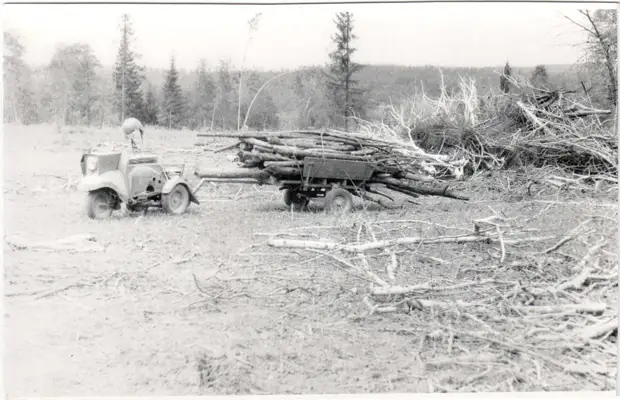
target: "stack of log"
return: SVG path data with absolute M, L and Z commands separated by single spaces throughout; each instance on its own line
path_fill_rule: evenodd
M 283 180 L 301 180 L 305 157 L 366 162 L 373 167 L 374 172 L 366 184 L 379 184 L 390 190 L 402 193 L 412 197 L 423 195 L 439 196 L 467 200 L 464 196 L 451 192 L 443 181 L 462 177 L 465 160 L 453 160 L 450 156 L 427 153 L 414 143 L 388 138 L 373 137 L 358 133 L 348 133 L 336 131 L 289 131 L 285 132 L 271 132 L 199 133 L 197 137 L 225 137 L 238 139 L 234 144 L 215 150 L 219 152 L 238 148 L 239 168 L 231 170 L 197 170 L 196 175 L 202 178 L 243 179 L 255 180 L 257 184 L 274 183 Z M 393 200 L 389 195 L 369 189 L 367 191 Z M 376 199 L 377 203 L 384 204 Z

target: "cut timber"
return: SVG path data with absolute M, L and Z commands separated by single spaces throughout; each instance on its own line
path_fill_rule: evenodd
M 276 154 L 267 153 L 263 153 L 256 151 L 249 152 L 247 151 L 242 151 L 238 153 L 241 160 L 241 156 L 248 159 L 257 158 L 263 161 L 291 161 L 291 159 L 286 157 L 281 156 Z
M 370 250 L 380 249 L 397 245 L 427 244 L 448 243 L 465 243 L 484 242 L 491 243 L 493 238 L 474 235 L 469 236 L 455 237 L 424 238 L 418 237 L 409 237 L 378 241 L 357 245 L 346 245 L 333 242 L 327 242 L 307 241 L 288 239 L 274 239 L 267 242 L 270 246 L 278 248 L 303 248 L 308 249 L 331 250 L 339 249 L 346 252 L 355 253 L 359 253 Z
M 240 168 L 235 169 L 224 170 L 220 169 L 205 169 L 196 171 L 195 175 L 200 178 L 251 178 L 259 180 L 268 179 L 269 177 L 269 173 L 262 170 L 254 171 L 246 169 Z
M 436 183 L 439 179 L 433 176 L 438 170 L 444 177 L 446 168 L 454 175 L 455 169 L 462 168 L 464 160 L 452 160 L 453 156 L 426 153 L 413 142 L 407 142 L 394 138 L 332 130 L 322 131 L 305 131 L 266 132 L 216 132 L 200 133 L 197 137 L 222 137 L 235 138 L 240 144 L 236 160 L 242 169 L 259 170 L 256 175 L 248 171 L 201 171 L 196 175 L 205 178 L 248 178 L 265 179 L 267 173 L 274 182 L 279 178 L 288 178 L 292 181 L 289 185 L 309 184 L 315 187 L 330 187 L 335 184 L 350 182 L 357 187 L 363 182 L 362 190 L 366 191 L 374 184 L 386 186 L 391 190 L 402 193 L 412 198 L 428 195 L 446 197 L 468 201 L 468 197 L 452 192 L 447 186 Z M 384 205 L 389 204 L 379 198 L 383 193 L 368 191 L 366 199 Z
M 238 141 L 234 143 L 234 144 L 219 148 L 219 149 L 214 150 L 214 153 L 218 153 L 235 148 L 235 147 L 240 146 L 238 145 L 242 143 L 239 141 Z
M 273 166 L 284 167 L 303 167 L 303 161 L 267 161 L 265 162 L 264 163 L 265 167 Z
M 278 132 L 276 135 L 266 132 L 209 132 L 199 133 L 195 136 L 200 137 L 216 137 L 237 138 L 241 139 L 248 138 L 262 138 L 266 139 L 271 136 L 275 136 L 279 138 L 306 138 L 307 136 L 302 131 L 298 132 L 290 131 L 286 131 L 282 132 Z
M 462 236 L 449 236 L 429 238 L 415 237 L 405 237 L 386 240 L 375 241 L 362 244 L 344 244 L 333 242 L 308 241 L 289 239 L 275 239 L 268 241 L 268 245 L 278 248 L 296 248 L 326 250 L 339 250 L 350 253 L 361 253 L 372 250 L 382 249 L 399 245 L 422 245 L 448 243 L 460 244 L 467 243 L 499 243 L 500 239 L 494 237 L 477 235 L 466 235 Z M 514 245 L 529 242 L 534 242 L 548 240 L 554 237 L 528 237 L 519 239 L 503 240 L 504 244 Z
M 412 192 L 423 195 L 428 195 L 445 197 L 463 200 L 469 200 L 468 197 L 450 192 L 447 185 L 442 188 L 433 187 L 428 185 L 410 183 L 403 180 L 392 178 L 383 177 L 379 178 L 375 178 L 368 183 L 381 183 L 410 192 Z
M 410 173 L 406 173 L 402 176 L 406 179 L 415 181 L 428 182 L 432 182 L 436 179 L 430 176 L 426 176 L 418 174 Z
M 391 203 L 380 197 L 372 194 L 374 192 L 367 191 L 367 192 L 363 194 L 362 198 L 368 201 L 381 205 L 381 206 L 389 209 L 393 209 L 400 208 L 400 206 L 396 204 Z M 382 194 L 380 195 L 382 195 L 389 198 L 389 197 Z
M 302 172 L 300 168 L 292 167 L 284 167 L 276 165 L 271 165 L 268 167 L 266 167 L 264 171 L 266 171 L 269 173 L 278 177 L 297 178 L 301 177 Z
M 319 158 L 340 159 L 345 160 L 368 161 L 372 161 L 371 157 L 365 156 L 354 156 L 343 153 L 330 151 L 326 152 L 321 150 L 308 150 L 300 149 L 295 147 L 287 146 L 283 146 L 273 145 L 273 152 L 283 155 L 291 157 L 315 157 Z

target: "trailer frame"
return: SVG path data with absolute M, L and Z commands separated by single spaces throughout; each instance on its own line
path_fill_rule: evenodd
M 201 175 L 201 179 L 195 188 L 194 193 L 199 190 L 205 182 L 234 183 L 263 185 L 267 184 L 279 186 L 279 190 L 283 191 L 283 199 L 286 205 L 300 211 L 307 208 L 311 199 L 318 198 L 325 198 L 326 208 L 333 211 L 348 212 L 353 208 L 353 196 L 362 197 L 369 187 L 367 183 L 376 171 L 370 162 L 356 161 L 331 158 L 305 157 L 300 179 L 279 179 L 275 178 L 266 183 L 257 179 L 237 178 L 220 178 Z

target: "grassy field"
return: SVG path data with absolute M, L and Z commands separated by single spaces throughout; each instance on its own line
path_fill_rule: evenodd
M 84 213 L 84 194 L 76 189 L 81 151 L 119 138 L 116 129 L 65 129 L 61 133 L 51 126 L 4 126 L 5 383 L 8 396 L 248 394 L 546 390 L 611 390 L 615 385 L 617 332 L 577 342 L 573 334 L 617 315 L 617 188 L 605 185 L 587 193 L 538 186 L 528 194 L 526 177 L 499 172 L 458 184 L 473 199 L 468 202 L 428 197 L 394 210 L 360 204 L 353 214 L 341 218 L 323 213 L 319 202 L 306 213 L 290 213 L 276 187 L 207 185 L 200 191 L 201 206 L 192 205 L 186 215 L 171 218 L 155 210 L 145 215 L 116 212 L 109 221 L 92 221 Z M 452 236 L 473 231 L 472 220 L 502 214 L 516 226 L 511 229 L 550 239 L 524 245 L 472 243 L 401 246 L 392 251 L 368 253 L 366 263 L 375 274 L 385 277 L 392 253 L 398 257 L 397 282 L 403 286 L 430 283 L 416 298 L 447 302 L 461 301 L 479 306 L 444 310 L 427 306 L 405 312 L 368 312 L 369 277 L 346 265 L 362 261 L 343 254 L 269 247 L 268 239 L 287 233 L 289 238 L 354 243 L 410 236 Z M 148 132 L 146 145 L 172 164 L 187 161 L 191 173 L 197 164 L 230 166 L 225 154 L 216 154 L 194 147 L 194 132 Z M 48 241 L 80 233 L 94 233 L 104 252 L 24 250 L 7 244 L 18 239 L 24 242 Z M 531 293 L 526 305 L 596 302 L 607 305 L 606 311 L 593 314 L 560 310 L 515 313 L 505 305 Z M 572 279 L 581 262 L 593 273 L 581 283 L 550 296 L 533 291 Z M 591 228 L 572 236 L 568 233 L 587 219 L 592 219 Z M 589 370 L 578 372 L 560 368 L 573 362 Z M 537 335 L 543 332 L 559 335 L 550 343 Z M 557 251 L 543 251 L 568 236 Z M 464 282 L 473 283 L 468 287 L 445 289 Z

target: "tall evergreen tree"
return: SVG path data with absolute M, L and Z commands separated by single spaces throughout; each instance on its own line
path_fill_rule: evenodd
M 148 89 L 145 100 L 144 115 L 144 124 L 151 125 L 158 125 L 158 114 L 159 110 L 157 98 L 154 87 L 149 82 Z
M 336 45 L 336 49 L 329 56 L 331 61 L 327 78 L 327 86 L 331 96 L 332 102 L 339 116 L 344 117 L 344 122 L 345 130 L 348 130 L 349 122 L 349 117 L 356 114 L 360 115 L 363 110 L 362 97 L 363 91 L 359 87 L 359 82 L 353 79 L 353 75 L 360 70 L 363 66 L 352 61 L 352 56 L 356 50 L 352 45 L 353 40 L 357 38 L 353 33 L 353 15 L 348 12 L 336 13 L 336 18 L 335 23 L 337 28 L 337 32 L 332 39 Z
M 509 79 L 512 75 L 512 70 L 508 62 L 509 61 L 507 61 L 504 67 L 503 73 L 500 77 L 500 87 L 501 91 L 505 93 L 509 93 L 510 92 L 511 84 Z
M 205 128 L 212 125 L 213 120 L 214 108 L 215 104 L 216 88 L 215 84 L 212 79 L 208 74 L 205 61 L 203 59 L 198 67 L 197 78 L 193 89 L 190 94 L 190 101 L 191 115 L 189 123 L 191 128 L 196 128 L 200 127 Z
M 144 118 L 144 107 L 142 86 L 143 74 L 143 68 L 137 65 L 135 60 L 138 56 L 131 48 L 134 33 L 129 15 L 123 14 L 121 24 L 121 41 L 117 55 L 116 66 L 113 74 L 113 78 L 116 86 L 115 103 L 120 121 L 129 117 Z
M 185 100 L 183 96 L 182 90 L 178 82 L 179 75 L 177 70 L 176 70 L 174 57 L 171 57 L 170 68 L 167 72 L 163 90 L 163 102 L 159 119 L 160 123 L 170 129 L 175 128 L 180 128 L 184 122 L 185 112 Z

